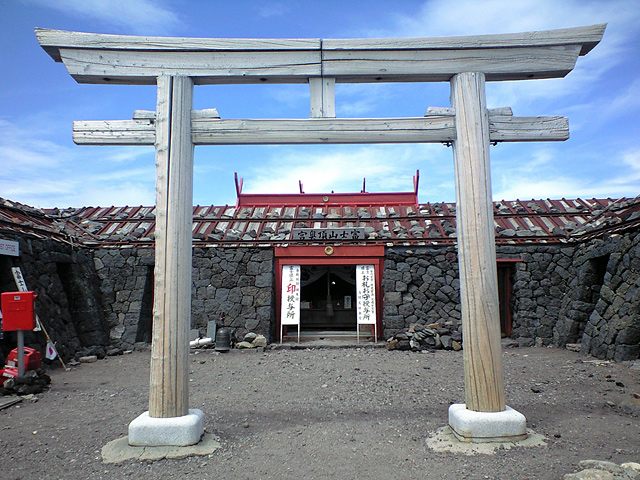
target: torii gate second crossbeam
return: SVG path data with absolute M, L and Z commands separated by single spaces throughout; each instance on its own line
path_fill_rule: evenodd
M 451 405 L 448 422 L 462 441 L 513 441 L 526 437 L 526 419 L 505 405 L 500 340 L 496 264 L 488 148 L 492 141 L 567 140 L 568 120 L 560 117 L 517 118 L 508 109 L 486 110 L 485 82 L 563 77 L 572 70 L 579 55 L 585 55 L 601 41 L 606 25 L 592 26 L 530 33 L 456 37 L 380 39 L 212 39 L 122 36 L 35 29 L 40 45 L 80 83 L 157 84 L 157 112 L 136 112 L 133 120 L 88 122 L 74 122 L 74 141 L 79 144 L 156 145 L 156 243 L 154 313 L 149 411 L 131 423 L 129 430 L 130 445 L 186 445 L 197 443 L 204 431 L 201 411 L 188 409 L 188 334 L 190 310 L 193 145 L 248 144 L 378 143 L 445 142 L 454 146 L 462 315 L 464 337 L 465 404 Z M 277 120 L 221 120 L 215 110 L 192 111 L 193 84 L 309 83 L 311 106 L 309 119 Z M 334 83 L 429 82 L 450 81 L 452 108 L 429 109 L 423 118 L 335 119 Z

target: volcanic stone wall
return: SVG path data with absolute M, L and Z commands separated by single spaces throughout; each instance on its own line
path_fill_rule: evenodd
M 273 268 L 273 250 L 257 248 L 194 248 L 192 264 L 192 305 L 191 328 L 199 328 L 205 334 L 208 320 L 216 320 L 222 325 L 238 328 L 238 336 L 250 331 L 264 335 L 268 340 L 272 333 L 271 319 L 275 316 L 274 310 L 275 282 Z M 152 326 L 154 249 L 103 248 L 95 251 L 95 268 L 102 282 L 102 302 L 113 342 L 123 348 L 129 348 L 139 342 L 150 342 Z
M 409 328 L 412 323 L 424 324 L 439 323 L 460 324 L 460 286 L 456 248 L 452 247 L 431 248 L 391 249 L 387 250 L 383 280 L 385 337 L 389 337 Z M 516 246 L 497 246 L 497 258 L 516 260 L 510 264 L 511 290 L 512 337 L 522 346 L 547 345 L 553 343 L 553 328 L 558 318 L 562 300 L 571 276 L 570 270 L 575 246 L 531 246 L 520 245 Z
M 520 346 L 580 343 L 583 352 L 602 358 L 628 360 L 640 357 L 640 273 L 639 232 L 581 243 L 497 246 L 497 257 L 510 259 L 512 337 Z M 0 257 L 6 265 L 0 279 L 3 288 L 12 282 L 9 263 L 21 264 L 28 285 L 39 293 L 39 313 L 51 326 L 52 336 L 61 343 L 63 354 L 69 356 L 86 346 L 111 344 L 126 348 L 151 340 L 154 250 L 127 247 L 78 250 L 56 242 L 22 239 L 20 258 Z M 204 334 L 208 320 L 217 320 L 223 325 L 237 328 L 239 336 L 251 331 L 274 339 L 275 299 L 274 254 L 272 248 L 195 248 L 193 253 L 192 300 L 192 328 L 200 328 Z M 457 254 L 455 247 L 393 247 L 387 249 L 382 283 L 384 336 L 388 338 L 409 329 L 412 324 L 428 325 L 435 323 L 452 326 L 461 324 Z
M 554 328 L 559 317 L 562 301 L 567 292 L 572 275 L 571 269 L 574 252 L 576 248 L 574 244 L 544 245 L 531 246 L 500 246 L 497 250 L 499 256 L 521 260 L 513 265 L 511 306 L 512 312 L 512 330 L 511 337 L 518 341 L 519 346 L 540 346 L 552 344 L 554 339 Z
M 408 329 L 412 323 L 426 325 L 438 322 L 453 322 L 459 326 L 461 320 L 459 293 L 460 286 L 456 251 L 454 247 L 442 248 L 432 248 L 421 247 L 417 248 L 387 248 L 382 282 L 383 298 L 383 321 L 385 338 L 389 338 Z
M 640 232 L 612 236 L 605 239 L 597 239 L 582 245 L 577 249 L 573 264 L 573 275 L 570 294 L 564 299 L 561 314 L 555 330 L 557 344 L 576 341 L 581 342 L 581 352 L 601 358 L 612 359 L 616 361 L 634 360 L 640 357 Z
M 640 357 L 640 231 L 580 243 L 544 245 L 497 246 L 497 257 L 515 260 L 511 267 L 511 293 L 512 337 L 521 346 L 564 346 L 568 343 L 580 343 L 582 353 L 617 361 L 632 360 Z M 412 324 L 460 324 L 459 283 L 456 249 L 451 247 L 410 249 L 394 248 L 387 250 L 383 279 L 384 307 L 383 312 L 386 338 L 408 330 Z
M 106 346 L 109 340 L 108 331 L 101 306 L 101 296 L 98 277 L 96 276 L 90 251 L 52 240 L 2 233 L 2 239 L 19 241 L 20 257 L 0 256 L 0 291 L 17 291 L 10 267 L 20 267 L 28 288 L 36 292 L 36 310 L 38 315 L 62 357 L 68 359 L 86 347 L 98 345 Z M 25 332 L 25 345 L 35 348 L 43 352 L 46 344 L 46 338 L 42 332 Z M 14 332 L 6 332 L 0 346 L 0 360 L 4 366 L 4 359 L 10 350 L 17 346 Z
M 219 324 L 236 328 L 238 339 L 250 331 L 263 335 L 269 340 L 275 332 L 275 325 L 272 321 L 275 317 L 275 294 L 274 251 L 269 248 L 237 248 L 233 249 L 213 248 L 194 248 L 192 296 L 192 328 L 206 327 L 208 321 L 222 319 Z

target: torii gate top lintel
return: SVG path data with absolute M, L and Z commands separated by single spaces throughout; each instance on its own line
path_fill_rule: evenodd
M 601 41 L 606 23 L 589 26 L 534 32 L 488 35 L 445 37 L 363 39 L 274 39 L 198 38 L 132 36 L 84 33 L 35 28 L 39 43 L 55 61 L 64 63 L 72 77 L 81 83 L 136 84 L 155 84 L 157 76 L 176 74 L 191 76 L 196 84 L 271 83 L 307 83 L 310 77 L 333 77 L 337 83 L 430 82 L 449 81 L 453 75 L 467 71 L 483 73 L 488 81 L 517 80 L 562 77 L 572 70 L 579 55 L 585 55 Z

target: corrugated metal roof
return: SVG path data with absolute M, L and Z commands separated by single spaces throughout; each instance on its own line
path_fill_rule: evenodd
M 596 212 L 586 223 L 582 225 L 573 232 L 571 236 L 586 240 L 605 234 L 614 234 L 621 233 L 627 230 L 640 227 L 640 195 L 632 199 L 624 198 L 616 200 L 603 210 Z
M 50 239 L 66 243 L 73 243 L 73 238 L 76 234 L 70 226 L 61 218 L 53 218 L 40 209 L 16 202 L 0 198 L 0 232 L 5 232 L 21 234 L 43 239 Z
M 286 244 L 304 244 L 309 242 L 291 240 L 291 229 L 361 227 L 365 229 L 366 240 L 341 243 L 408 245 L 447 245 L 455 243 L 456 233 L 455 203 L 427 203 L 414 206 L 394 205 L 349 206 L 330 204 L 301 204 L 297 205 L 235 206 L 194 206 L 193 239 L 195 246 L 268 246 Z M 619 218 L 620 205 L 625 205 L 625 212 L 640 203 L 640 199 L 562 199 L 501 201 L 494 203 L 494 217 L 497 243 L 506 244 L 566 242 L 577 235 L 583 238 L 590 237 L 610 226 L 606 219 Z M 71 225 L 70 229 L 77 231 L 87 245 L 120 245 L 153 246 L 155 221 L 155 207 L 113 207 L 88 207 L 46 212 Z M 332 243 L 336 241 L 314 241 L 314 244 Z M 615 220 L 617 226 L 625 220 Z

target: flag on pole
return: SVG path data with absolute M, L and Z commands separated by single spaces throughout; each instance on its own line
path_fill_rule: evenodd
M 45 355 L 47 359 L 51 360 L 55 359 L 57 355 L 57 351 L 52 343 L 48 342 L 46 346 L 46 351 Z

